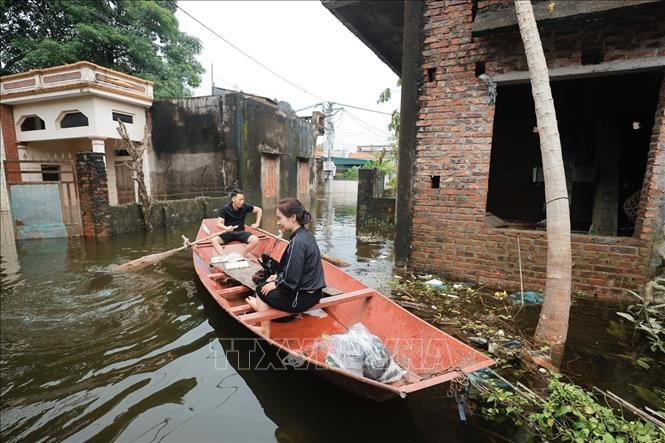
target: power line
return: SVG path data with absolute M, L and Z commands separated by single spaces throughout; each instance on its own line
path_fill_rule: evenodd
M 234 49 L 271 73 L 294 87 L 317 99 L 324 101 L 324 99 L 310 92 L 294 83 L 285 77 L 276 72 L 238 47 L 209 27 L 185 10 L 176 3 L 175 4 L 176 8 L 177 8 L 207 30 L 219 38 Z
M 323 102 L 329 102 L 318 95 L 312 93 L 296 84 L 273 70 L 235 45 L 199 20 L 176 3 L 174 3 L 175 7 L 191 18 L 193 20 L 226 43 L 234 49 L 271 73 L 292 86 Z M 331 102 L 334 104 L 355 109 L 387 115 L 393 115 L 390 113 L 357 106 L 335 102 Z M 300 111 L 321 105 L 323 103 L 317 103 L 313 105 L 296 111 L 294 112 L 300 112 Z
M 336 105 L 347 107 L 360 110 L 386 115 L 392 115 L 392 113 L 365 108 L 352 105 L 345 104 L 337 102 L 330 102 Z M 307 109 L 313 108 L 324 104 L 322 103 L 316 103 L 314 104 L 297 110 L 294 112 L 300 112 Z
M 337 102 L 332 102 L 335 104 L 342 106 L 360 110 L 387 115 L 392 115 L 392 113 L 390 113 L 382 111 L 374 110 L 366 108 L 350 105 Z
M 367 130 L 376 135 L 387 139 L 389 137 L 389 133 L 380 130 L 370 125 L 357 117 L 353 114 L 347 110 L 345 110 L 346 115 L 347 114 L 355 121 Z

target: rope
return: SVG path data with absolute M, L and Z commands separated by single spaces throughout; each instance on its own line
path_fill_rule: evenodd
M 548 205 L 553 202 L 559 200 L 564 199 L 568 199 L 568 196 L 564 196 L 562 197 L 558 197 L 551 200 L 547 202 L 546 201 L 546 205 Z

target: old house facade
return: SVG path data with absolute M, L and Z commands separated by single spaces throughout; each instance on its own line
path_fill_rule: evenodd
M 120 120 L 124 122 L 132 139 L 139 141 L 143 138 L 146 127 L 146 111 L 153 102 L 152 82 L 83 61 L 75 63 L 1 77 L 0 85 L 2 102 L 1 114 L 2 126 L 3 210 L 11 207 L 18 238 L 37 238 L 79 235 L 92 226 L 84 226 L 94 211 L 95 200 L 102 198 L 114 205 L 135 200 L 134 180 L 124 162 L 130 157 L 118 146 L 119 136 L 116 129 Z M 104 177 L 104 186 L 88 186 L 86 182 L 90 176 L 82 171 L 77 176 L 77 154 L 89 152 L 100 161 L 100 172 Z M 90 188 L 91 193 L 82 192 L 81 186 Z
M 153 147 L 150 162 L 153 167 L 151 174 L 153 194 L 156 198 L 187 198 L 201 195 L 225 196 L 234 188 L 242 188 L 248 201 L 267 208 L 274 208 L 279 199 L 286 196 L 294 196 L 306 202 L 314 198 L 316 193 L 315 144 L 319 129 L 313 120 L 298 117 L 288 104 L 253 95 L 216 88 L 217 95 L 156 101 L 151 110 L 153 125 Z
M 426 269 L 456 278 L 513 288 L 519 286 L 518 240 L 520 245 L 525 286 L 543 288 L 546 266 L 545 203 L 538 135 L 526 61 L 511 0 L 430 0 L 422 2 L 327 2 L 323 4 L 402 77 L 402 91 L 399 177 L 396 210 L 396 255 L 414 269 Z M 663 267 L 658 247 L 663 235 L 665 176 L 665 5 L 659 1 L 641 0 L 631 2 L 597 1 L 533 2 L 548 65 L 562 143 L 571 211 L 573 266 L 573 290 L 604 297 L 626 294 L 624 290 L 638 288 Z

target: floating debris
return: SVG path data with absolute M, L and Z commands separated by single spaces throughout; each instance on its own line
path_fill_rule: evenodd
M 544 295 L 540 293 L 533 291 L 525 291 L 524 294 L 524 305 L 538 305 L 543 303 Z M 520 292 L 510 294 L 510 298 L 517 304 L 522 304 L 522 296 Z

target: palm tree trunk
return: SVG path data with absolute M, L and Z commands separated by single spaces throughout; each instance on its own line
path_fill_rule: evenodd
M 550 87 L 548 70 L 535 18 L 530 0 L 515 0 L 516 13 L 528 63 L 537 120 L 544 174 L 547 224 L 547 271 L 544 301 L 534 339 L 538 343 L 550 345 L 553 351 L 562 351 L 567 337 L 570 303 L 572 262 L 571 255 L 569 203 L 560 141 L 554 105 Z

